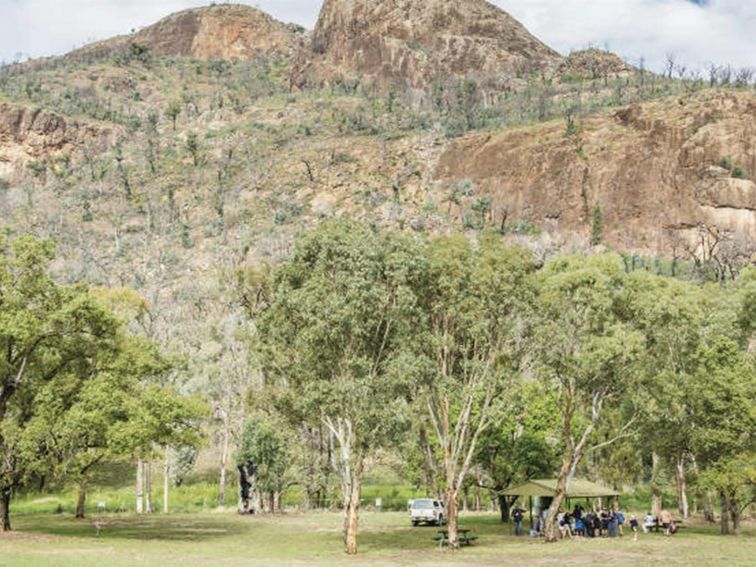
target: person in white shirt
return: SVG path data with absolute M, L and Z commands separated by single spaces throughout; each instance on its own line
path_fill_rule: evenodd
M 654 516 L 652 512 L 648 512 L 644 518 L 643 529 L 644 533 L 649 533 L 650 528 L 657 526 L 657 520 L 656 516 Z

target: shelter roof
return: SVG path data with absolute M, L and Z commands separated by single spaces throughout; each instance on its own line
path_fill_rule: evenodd
M 501 491 L 501 494 L 509 496 L 528 496 L 555 497 L 556 491 L 557 479 L 534 479 L 520 485 Z M 581 479 L 572 479 L 568 484 L 566 497 L 571 498 L 593 498 L 619 496 L 618 491 L 602 485 Z

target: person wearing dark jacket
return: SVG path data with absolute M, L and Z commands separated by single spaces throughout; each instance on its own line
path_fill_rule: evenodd
M 522 536 L 522 525 L 524 517 L 525 510 L 518 506 L 514 506 L 516 507 L 511 511 L 511 514 L 515 524 L 515 536 Z

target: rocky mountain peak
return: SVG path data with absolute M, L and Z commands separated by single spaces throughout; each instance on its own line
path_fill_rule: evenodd
M 294 49 L 296 42 L 294 30 L 261 11 L 251 7 L 242 5 L 227 4 L 187 10 L 173 14 L 156 23 L 140 31 L 133 36 L 133 42 L 146 45 L 158 56 L 184 56 L 202 59 L 244 59 L 260 54 L 274 54 L 289 53 Z
M 127 51 L 135 44 L 149 49 L 150 53 L 158 57 L 189 57 L 202 60 L 215 60 L 219 59 L 240 60 L 263 56 L 291 55 L 301 47 L 304 36 L 302 28 L 278 21 L 262 11 L 246 5 L 224 4 L 185 10 L 170 15 L 157 22 L 134 33 L 91 44 L 70 53 L 68 57 L 73 60 L 88 60 L 91 56 L 104 55 Z
M 555 66 L 561 59 L 557 53 L 529 33 L 527 29 L 509 14 L 485 0 L 381 0 L 326 0 L 314 31 L 308 57 L 299 63 L 295 82 L 302 83 L 332 80 L 340 74 L 358 77 L 365 83 L 376 84 L 381 87 L 396 86 L 422 89 L 441 77 L 446 78 L 470 76 L 501 83 Z

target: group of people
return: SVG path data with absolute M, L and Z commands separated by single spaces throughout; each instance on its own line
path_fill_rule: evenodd
M 585 537 L 591 538 L 600 537 L 612 537 L 623 536 L 626 523 L 633 534 L 633 540 L 637 541 L 640 528 L 646 533 L 660 524 L 666 536 L 676 532 L 676 526 L 669 512 L 664 510 L 658 519 L 650 513 L 646 515 L 642 527 L 635 515 L 630 514 L 627 518 L 621 509 L 611 510 L 590 511 L 586 513 L 582 506 L 576 505 L 572 512 L 560 511 L 557 517 L 560 538 Z M 519 536 L 523 533 L 522 526 L 526 511 L 516 505 L 511 512 L 512 517 L 515 523 L 515 535 Z M 533 529 L 528 532 L 532 537 L 538 537 L 543 535 L 547 512 L 545 508 L 538 516 Z
M 571 513 L 562 511 L 558 514 L 557 519 L 560 534 L 562 538 L 575 536 L 580 537 L 615 537 L 624 535 L 624 527 L 626 520 L 624 513 L 620 510 L 614 511 L 601 510 L 597 512 L 586 512 L 579 504 Z M 630 519 L 631 529 L 637 529 L 637 521 L 633 515 Z
M 657 518 L 652 512 L 648 512 L 644 517 L 643 528 L 644 533 L 648 533 L 652 529 L 657 529 L 660 525 L 664 532 L 664 536 L 670 536 L 678 531 L 678 527 L 675 521 L 674 521 L 670 512 L 666 510 L 662 510 Z

